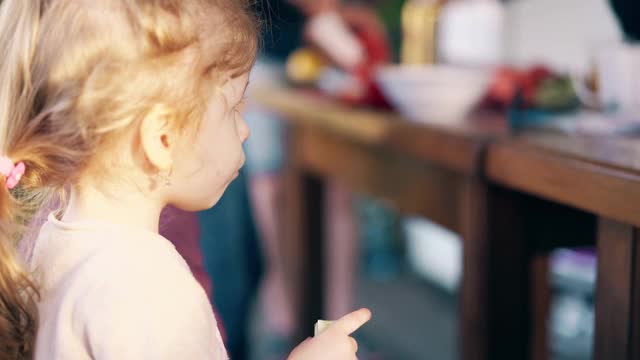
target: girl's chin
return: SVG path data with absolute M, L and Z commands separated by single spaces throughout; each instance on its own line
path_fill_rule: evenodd
M 192 198 L 188 200 L 184 198 L 184 201 L 176 201 L 170 204 L 182 210 L 194 212 L 207 210 L 211 208 L 217 204 L 232 182 L 238 178 L 240 174 L 240 170 L 236 170 L 233 174 L 230 175 L 226 183 L 214 193 L 209 193 L 203 192 L 201 196 L 196 199 Z

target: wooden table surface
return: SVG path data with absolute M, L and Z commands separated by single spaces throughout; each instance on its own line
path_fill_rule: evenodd
M 530 134 L 492 145 L 488 152 L 487 173 L 491 180 L 541 196 L 546 198 L 625 223 L 640 226 L 640 139 L 617 137 L 572 137 L 549 134 Z
M 640 251 L 635 237 L 640 223 L 640 186 L 640 148 L 633 139 L 605 138 L 582 138 L 536 133 L 514 136 L 509 134 L 504 119 L 494 114 L 474 115 L 461 122 L 442 125 L 415 125 L 392 113 L 352 108 L 302 91 L 272 90 L 255 93 L 262 104 L 280 113 L 291 126 L 287 214 L 288 228 L 285 244 L 289 252 L 289 280 L 299 301 L 306 304 L 321 297 L 322 270 L 322 195 L 324 178 L 339 179 L 356 190 L 382 199 L 405 213 L 422 215 L 462 235 L 464 242 L 464 272 L 461 293 L 461 358 L 466 359 L 544 359 L 546 355 L 545 315 L 548 309 L 547 261 L 537 261 L 534 253 L 560 246 L 591 244 L 597 238 L 600 258 L 599 277 L 598 296 L 600 305 L 597 320 L 596 359 L 631 359 L 638 354 L 639 290 L 635 284 L 640 277 Z M 321 314 L 321 303 L 303 311 L 301 327 Z
M 303 91 L 271 90 L 257 94 L 258 101 L 279 113 L 290 125 L 286 197 L 283 209 L 287 220 L 282 250 L 286 255 L 286 269 L 293 302 L 300 315 L 300 333 L 306 335 L 309 324 L 322 315 L 324 248 L 323 232 L 325 179 L 337 180 L 357 192 L 372 196 L 387 203 L 403 213 L 423 216 L 461 235 L 465 242 L 464 271 L 460 302 L 461 358 L 478 360 L 524 358 L 528 350 L 530 314 L 528 310 L 528 292 L 529 269 L 525 243 L 511 241 L 511 231 L 504 231 L 503 221 L 508 221 L 512 207 L 504 192 L 489 187 L 484 176 L 484 162 L 488 143 L 507 136 L 505 121 L 501 116 L 486 114 L 445 125 L 415 125 L 392 113 L 354 108 Z M 512 340 L 505 344 L 500 342 L 506 336 Z M 491 300 L 509 298 L 508 302 Z
M 595 359 L 640 359 L 640 242 L 639 231 L 640 221 L 640 139 L 619 137 L 570 137 L 545 134 L 533 134 L 491 145 L 488 152 L 487 173 L 491 180 L 513 189 L 535 195 L 554 202 L 568 205 L 595 215 L 598 219 L 596 237 L 598 252 L 598 277 L 596 289 Z
M 469 175 L 480 172 L 479 165 L 486 143 L 490 140 L 507 135 L 507 128 L 502 116 L 495 114 L 480 114 L 457 123 L 428 125 L 411 123 L 392 112 L 357 108 L 341 105 L 332 100 L 324 98 L 311 91 L 279 90 L 257 91 L 256 96 L 262 104 L 274 109 L 286 116 L 287 121 L 313 126 L 314 128 L 323 129 L 360 143 L 385 147 L 419 160 L 428 161 Z

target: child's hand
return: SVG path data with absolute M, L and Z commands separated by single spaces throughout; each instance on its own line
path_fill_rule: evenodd
M 320 334 L 315 337 L 306 340 L 293 350 L 288 359 L 289 360 L 353 360 L 357 359 L 356 354 L 358 347 L 357 342 L 350 335 L 371 319 L 371 312 L 367 309 L 361 309 L 347 315 L 335 322 L 328 328 Z

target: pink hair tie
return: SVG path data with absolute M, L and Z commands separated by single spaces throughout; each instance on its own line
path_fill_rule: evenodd
M 6 156 L 0 156 L 0 173 L 6 177 L 6 187 L 10 190 L 16 187 L 19 182 L 23 176 L 25 172 L 26 168 L 24 163 L 22 162 L 15 164 Z

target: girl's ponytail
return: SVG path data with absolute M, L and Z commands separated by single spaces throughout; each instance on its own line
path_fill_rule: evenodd
M 0 174 L 0 359 L 30 359 L 33 355 L 38 320 L 36 303 L 37 291 L 26 270 L 16 254 L 17 242 L 24 227 L 29 221 L 30 212 L 28 203 L 34 200 L 18 182 L 21 170 L 19 165 L 12 173 Z M 32 116 L 34 97 L 34 88 L 31 70 L 43 4 L 42 0 L 4 0 L 0 7 L 0 155 L 3 159 L 5 169 L 13 167 L 14 162 L 20 163 L 23 159 L 12 159 L 17 155 L 15 147 L 21 126 Z

